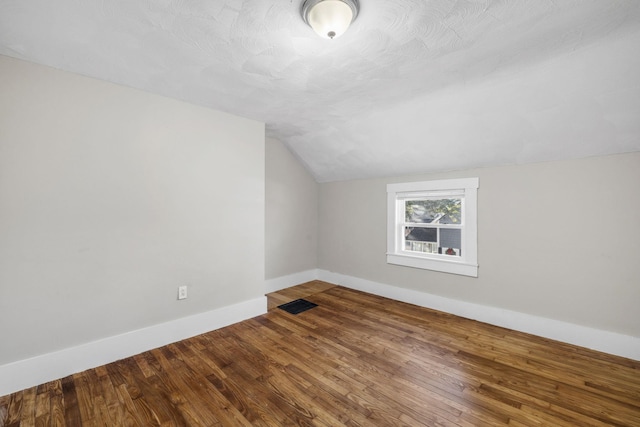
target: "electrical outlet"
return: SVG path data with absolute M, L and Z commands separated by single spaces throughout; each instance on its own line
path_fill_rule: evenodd
M 178 289 L 178 300 L 186 299 L 187 297 L 187 287 L 186 285 L 184 286 L 179 286 Z

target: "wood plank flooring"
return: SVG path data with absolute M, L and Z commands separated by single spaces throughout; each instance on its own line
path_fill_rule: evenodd
M 279 305 L 301 298 L 305 298 L 327 290 L 336 286 L 337 285 L 317 280 L 316 280 L 285 289 L 280 291 L 267 294 L 268 304 L 268 310 L 273 310 Z
M 0 398 L 0 426 L 393 426 L 640 426 L 640 362 L 629 360 L 500 328 L 321 282 L 313 282 L 269 295 L 269 313 L 237 324 Z M 273 307 L 301 296 L 319 305 L 296 316 Z

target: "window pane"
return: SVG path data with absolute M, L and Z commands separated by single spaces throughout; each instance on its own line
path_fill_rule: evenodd
M 441 198 L 443 199 L 413 200 L 405 200 L 405 222 L 423 223 L 454 224 L 461 224 L 461 198 Z
M 440 245 L 442 254 L 451 255 L 461 256 L 461 233 L 462 233 L 461 229 L 446 229 L 442 228 L 444 229 L 440 229 Z
M 405 250 L 426 253 L 438 253 L 438 245 L 437 240 L 438 230 L 435 228 L 411 227 L 405 227 Z

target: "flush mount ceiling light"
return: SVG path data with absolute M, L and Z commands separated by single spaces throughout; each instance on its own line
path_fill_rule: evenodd
M 359 10 L 358 0 L 305 0 L 302 6 L 302 16 L 305 22 L 319 35 L 324 38 L 333 39 L 338 37 L 346 31 L 353 20 L 355 20 Z

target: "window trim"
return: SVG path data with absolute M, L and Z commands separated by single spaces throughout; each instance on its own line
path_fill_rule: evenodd
M 479 178 L 468 178 L 387 184 L 387 263 L 417 268 L 468 276 L 477 277 L 477 190 L 479 186 Z M 401 248 L 399 242 L 400 223 L 404 223 L 404 203 L 400 210 L 399 206 L 412 193 L 420 194 L 440 191 L 460 191 L 464 192 L 462 214 L 462 258 L 453 258 L 445 255 L 437 254 L 414 255 L 409 253 Z

